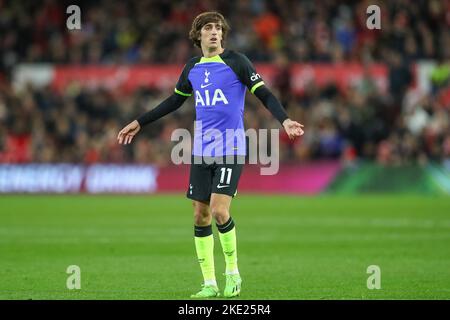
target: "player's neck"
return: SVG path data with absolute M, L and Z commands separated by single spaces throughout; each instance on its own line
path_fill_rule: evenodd
M 220 54 L 224 52 L 224 48 L 220 47 L 216 47 L 218 48 L 202 48 L 202 53 L 205 58 L 210 58 Z

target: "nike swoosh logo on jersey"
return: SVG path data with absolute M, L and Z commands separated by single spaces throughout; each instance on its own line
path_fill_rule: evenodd
M 201 87 L 202 89 L 207 87 L 213 84 L 211 83 L 205 85 L 203 84 L 201 84 Z
M 218 188 L 220 189 L 221 188 L 229 187 L 229 185 L 222 185 L 218 184 L 217 187 Z

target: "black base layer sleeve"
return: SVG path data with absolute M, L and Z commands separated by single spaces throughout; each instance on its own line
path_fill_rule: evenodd
M 166 99 L 153 109 L 145 113 L 137 118 L 138 123 L 142 127 L 147 124 L 157 120 L 181 107 L 184 102 L 187 98 L 176 93 L 174 93 Z
M 260 86 L 262 87 L 257 88 L 254 93 L 259 99 L 263 104 L 282 125 L 284 121 L 289 118 L 281 104 L 278 100 L 272 93 L 271 91 L 264 86 Z

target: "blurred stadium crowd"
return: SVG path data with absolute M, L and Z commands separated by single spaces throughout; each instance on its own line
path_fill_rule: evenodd
M 450 0 L 339 1 L 335 0 L 313 1 L 264 0 L 226 1 L 190 0 L 186 1 L 152 0 L 117 1 L 76 1 L 82 11 L 82 31 L 67 32 L 65 8 L 72 3 L 65 1 L 47 0 L 43 2 L 0 0 L 0 162 L 106 162 L 169 163 L 171 146 L 170 135 L 174 128 L 192 128 L 194 113 L 192 98 L 177 112 L 149 126 L 131 146 L 117 146 L 116 136 L 121 127 L 140 114 L 153 107 L 170 93 L 143 88 L 129 95 L 118 95 L 103 89 L 91 90 L 68 88 L 65 92 L 57 93 L 48 88 L 29 87 L 18 93 L 11 87 L 11 72 L 18 63 L 94 64 L 98 65 L 171 63 L 183 65 L 191 56 L 199 54 L 187 38 L 192 18 L 201 11 L 218 10 L 224 14 L 232 28 L 226 47 L 245 53 L 252 61 L 276 64 L 278 73 L 272 87 L 292 118 L 305 124 L 305 136 L 293 143 L 282 134 L 281 158 L 285 163 L 330 158 L 352 161 L 360 158 L 376 160 L 381 163 L 398 164 L 414 162 L 440 161 L 450 158 L 450 79 Z M 368 76 L 358 85 L 345 92 L 338 90 L 335 84 L 320 88 L 311 83 L 302 95 L 292 93 L 289 63 L 338 63 L 344 61 L 356 61 L 365 65 L 375 61 L 388 65 L 388 91 L 383 95 Z M 279 128 L 278 124 L 250 93 L 247 98 L 245 120 L 247 128 Z M 413 81 L 412 64 L 422 59 L 437 61 L 437 66 L 431 74 L 432 90 L 426 93 L 409 90 Z M 382 30 L 366 29 L 366 7 L 372 4 L 380 5 L 382 13 Z

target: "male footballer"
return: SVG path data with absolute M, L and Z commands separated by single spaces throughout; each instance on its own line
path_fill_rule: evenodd
M 200 299 L 220 296 L 216 280 L 214 261 L 214 241 L 212 227 L 212 217 L 215 221 L 226 264 L 226 283 L 223 296 L 229 298 L 240 295 L 242 281 L 239 272 L 237 261 L 236 227 L 229 211 L 232 198 L 236 195 L 238 183 L 241 173 L 246 150 L 246 143 L 243 118 L 246 89 L 256 96 L 280 123 L 291 139 L 303 135 L 303 124 L 290 120 L 280 103 L 264 84 L 262 79 L 246 56 L 223 47 L 228 32 L 230 28 L 223 16 L 216 12 L 206 12 L 199 15 L 194 19 L 189 35 L 195 46 L 200 47 L 202 55 L 191 59 L 186 63 L 177 83 L 173 94 L 153 109 L 142 115 L 122 129 L 118 135 L 118 143 L 129 144 L 142 127 L 180 108 L 187 98 L 194 94 L 196 117 L 189 185 L 186 196 L 193 200 L 195 246 L 198 259 L 204 280 L 201 290 L 190 297 Z M 217 134 L 212 138 L 210 132 L 221 133 L 224 143 L 218 144 Z M 233 135 L 227 134 L 231 131 Z

